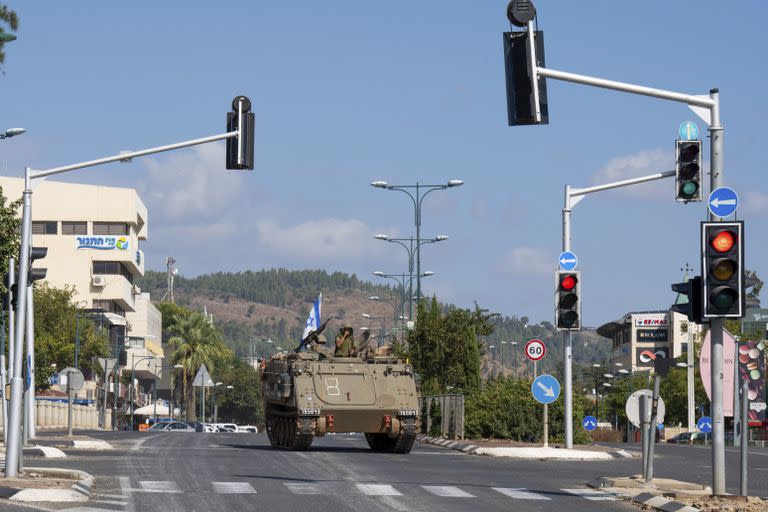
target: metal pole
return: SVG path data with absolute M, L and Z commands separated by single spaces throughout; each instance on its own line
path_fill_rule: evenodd
M 515 343 L 513 351 L 514 363 L 514 368 L 515 378 L 517 378 L 518 372 L 518 365 L 516 351 L 518 350 L 516 349 L 517 345 Z
M 109 366 L 109 358 L 105 358 L 105 369 L 103 385 L 104 392 L 103 407 L 103 414 L 102 429 L 107 430 L 106 412 L 107 412 L 109 380 L 110 367 Z M 112 370 L 114 370 L 114 363 L 112 366 Z
M 416 249 L 417 271 L 417 301 L 421 301 L 421 276 L 420 253 L 420 240 L 421 218 L 421 202 L 419 184 L 417 181 L 416 186 Z
M 653 466 L 654 450 L 656 442 L 656 437 L 658 421 L 657 417 L 660 383 L 661 378 L 659 375 L 655 375 L 654 382 L 654 386 L 652 400 L 652 404 L 651 419 L 648 430 L 649 438 L 647 468 L 645 481 L 650 482 L 653 478 Z
M 712 439 L 712 464 L 713 478 L 712 489 L 713 495 L 724 495 L 726 491 L 725 480 L 725 458 L 723 400 L 723 338 L 724 322 L 722 318 L 711 318 L 710 325 L 712 334 L 711 339 L 711 403 L 713 424 Z M 723 185 L 723 128 L 720 123 L 719 94 L 718 89 L 711 89 L 710 94 L 711 107 L 710 112 L 711 117 L 709 130 L 710 136 L 710 189 L 714 190 Z M 710 211 L 710 221 L 717 219 Z
M 3 440 L 4 446 L 7 445 L 7 427 L 8 423 L 7 406 L 5 398 L 5 389 L 7 377 L 6 372 L 6 360 L 5 356 L 6 340 L 5 329 L 6 331 L 6 315 L 4 309 L 0 314 L 2 314 L 2 325 L 0 328 L 0 337 L 1 341 L 0 348 L 0 384 L 2 392 L 0 392 L 0 397 L 2 410 L 3 436 Z
M 745 419 L 740 416 L 741 409 L 740 405 L 740 381 L 738 357 L 738 351 L 739 341 L 737 336 L 734 345 L 733 362 L 733 420 L 732 424 L 733 442 L 733 446 L 739 446 L 741 441 L 740 437 L 741 433 L 741 422 Z
M 12 295 L 10 287 L 11 285 L 16 283 L 15 266 L 15 260 L 11 257 L 9 260 L 8 273 L 9 277 L 8 298 L 8 377 L 9 381 L 13 376 L 15 345 L 15 312 L 11 304 Z
M 692 328 L 691 322 L 688 323 L 688 335 L 687 366 L 688 419 L 688 431 L 694 431 L 696 425 L 695 416 L 695 409 L 694 366 L 694 352 Z
M 79 369 L 79 354 L 80 338 L 79 321 L 81 317 L 78 313 L 76 316 L 76 329 L 75 352 L 75 368 Z
M 546 448 L 548 447 L 548 428 L 549 424 L 548 413 L 548 404 L 544 404 L 543 419 L 543 447 Z
M 36 414 L 35 391 L 35 361 L 34 338 L 34 313 L 33 286 L 28 286 L 26 292 L 28 296 L 27 319 L 27 334 L 26 338 L 27 350 L 27 357 L 28 385 L 26 391 L 25 403 L 26 421 L 24 432 L 24 439 L 25 443 L 36 437 Z
M 11 404 L 9 415 L 8 443 L 6 453 L 5 477 L 14 477 L 18 474 L 17 470 L 23 456 L 20 450 L 22 413 L 23 383 L 21 373 L 23 357 L 23 349 L 26 315 L 26 293 L 19 293 L 18 298 L 15 335 L 14 359 L 14 372 L 11 378 Z M 22 285 L 17 288 L 22 288 L 26 285 L 28 278 L 28 267 L 25 262 L 29 262 L 29 245 L 25 243 L 31 224 L 31 191 L 29 174 L 30 170 L 28 166 L 25 170 L 25 187 L 23 193 L 21 236 L 19 275 L 17 282 Z
M 564 343 L 564 415 L 565 445 L 566 449 L 573 449 L 573 411 L 572 388 L 572 331 L 568 331 L 568 333 L 563 335 Z M 563 238 L 562 242 L 563 252 L 571 251 L 570 215 L 571 213 L 569 193 L 571 188 L 567 185 L 565 187 L 565 202 L 563 210 Z
M 116 361 L 113 371 L 113 398 L 114 396 L 113 404 L 112 431 L 117 431 L 117 408 L 119 392 L 118 378 L 119 372 L 119 366 Z M 119 362 L 120 349 L 118 345 L 117 358 Z
M 67 373 L 67 393 L 68 401 L 67 424 L 67 436 L 72 438 L 73 432 L 73 400 L 71 384 L 71 373 Z
M 741 386 L 742 399 L 741 404 L 741 439 L 742 443 L 740 449 L 740 495 L 746 497 L 748 494 L 748 443 L 748 410 L 749 406 L 748 387 L 748 381 L 745 379 Z
M 641 440 L 642 438 L 642 469 L 643 479 L 646 480 L 647 470 L 648 448 L 648 429 L 647 429 L 649 421 L 649 405 L 647 395 L 641 394 L 639 397 Z
M 153 399 L 154 403 L 153 410 L 154 421 L 156 424 L 157 420 L 157 375 L 155 375 L 155 378 L 153 384 Z
M 596 421 L 600 422 L 599 421 L 599 403 L 598 382 L 598 375 L 596 370 L 595 372 L 595 385 L 594 389 L 595 397 L 595 415 Z

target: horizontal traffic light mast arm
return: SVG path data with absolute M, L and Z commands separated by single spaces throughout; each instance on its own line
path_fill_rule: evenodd
M 643 183 L 671 177 L 675 177 L 676 171 L 672 170 L 645 176 L 623 180 L 591 187 L 577 189 L 566 186 L 566 208 L 569 209 L 576 205 L 582 199 L 584 195 L 610 189 L 619 188 Z
M 204 144 L 221 140 L 238 137 L 239 131 L 233 131 L 217 135 L 185 141 L 173 144 L 146 149 L 88 161 L 50 169 L 46 170 L 30 171 L 29 178 L 34 179 L 75 170 L 143 156 L 163 152 L 174 150 L 191 146 Z
M 711 109 L 715 108 L 717 102 L 710 97 L 686 94 L 677 92 L 598 78 L 541 67 L 535 67 L 539 76 L 550 78 L 625 92 L 685 103 L 691 105 Z

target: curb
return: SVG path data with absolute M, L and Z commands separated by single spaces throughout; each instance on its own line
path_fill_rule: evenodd
M 71 478 L 75 480 L 70 489 L 54 489 L 38 488 L 18 489 L 7 487 L 0 487 L 0 495 L 10 501 L 31 503 L 36 502 L 87 502 L 92 491 L 94 480 L 93 476 L 83 471 L 77 470 L 53 468 L 42 468 L 26 467 L 26 471 L 43 473 L 48 476 L 67 478 Z
M 92 439 L 50 439 L 40 438 L 35 440 L 37 446 L 48 446 L 67 449 L 98 450 L 111 450 L 115 448 L 112 445 L 106 441 L 90 438 Z
M 599 479 L 588 482 L 587 486 L 591 488 L 602 489 L 604 490 L 609 489 L 616 495 L 640 505 L 651 507 L 656 510 L 664 512 L 700 512 L 700 509 L 671 500 L 664 497 L 647 492 L 643 492 L 635 494 L 615 487 L 606 486 L 604 481 Z
M 32 446 L 23 448 L 23 456 L 36 456 L 48 458 L 64 458 L 68 456 L 65 453 L 59 449 L 54 447 L 38 445 L 34 445 Z
M 480 446 L 463 442 L 449 440 L 420 434 L 416 436 L 419 442 L 425 443 L 462 451 L 466 453 L 481 455 L 502 456 L 489 453 L 487 447 Z M 638 456 L 621 448 L 620 450 L 609 452 L 595 452 L 606 454 L 615 459 L 632 458 Z M 599 460 L 603 457 L 593 459 L 591 458 L 565 458 L 559 459 L 556 457 L 546 457 L 535 456 L 531 457 L 516 457 L 514 458 L 526 459 L 559 460 L 569 460 L 573 461 L 582 460 Z

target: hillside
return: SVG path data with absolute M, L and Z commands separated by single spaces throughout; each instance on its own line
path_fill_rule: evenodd
M 273 354 L 277 346 L 287 349 L 298 344 L 309 311 L 318 294 L 323 293 L 323 320 L 332 315 L 340 318 L 331 322 L 327 335 L 332 336 L 344 320 L 349 322 L 357 329 L 366 326 L 376 333 L 383 324 L 385 330 L 394 326 L 395 306 L 399 317 L 399 290 L 359 280 L 356 276 L 338 272 L 331 274 L 321 270 L 290 271 L 284 269 L 206 274 L 194 278 L 176 277 L 174 291 L 175 301 L 190 308 L 212 314 L 214 323 L 223 330 L 227 344 L 240 356 Z M 501 362 L 503 349 L 504 373 L 509 374 L 514 367 L 513 356 L 517 356 L 519 374 L 528 363 L 522 352 L 526 340 L 538 338 L 547 342 L 550 350 L 539 371 L 555 371 L 562 362 L 562 335 L 554 330 L 550 323 L 529 324 L 528 317 L 498 315 L 494 318 L 495 330 L 485 341 L 489 349 L 485 352 L 483 366 L 486 377 L 502 373 Z M 576 365 L 605 360 L 609 352 L 610 343 L 589 330 L 574 334 L 574 361 Z M 144 291 L 148 291 L 157 302 L 166 294 L 166 276 L 164 272 L 147 271 L 145 276 L 137 283 Z M 370 296 L 378 296 L 391 302 L 369 301 Z M 372 319 L 363 318 L 363 314 L 371 315 Z M 510 341 L 515 341 L 519 344 L 514 348 Z

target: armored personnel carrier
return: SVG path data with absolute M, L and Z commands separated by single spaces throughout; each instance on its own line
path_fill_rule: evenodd
M 292 450 L 308 450 L 314 437 L 333 432 L 359 432 L 364 433 L 371 450 L 379 452 L 409 453 L 419 430 L 419 411 L 415 378 L 410 364 L 379 349 L 361 348 L 356 357 L 335 357 L 330 350 L 316 346 L 318 333 L 312 333 L 294 352 L 277 354 L 263 364 L 261 374 L 267 435 L 273 448 Z

